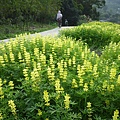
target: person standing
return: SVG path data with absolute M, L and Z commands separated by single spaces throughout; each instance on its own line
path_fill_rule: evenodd
M 56 19 L 58 23 L 59 28 L 61 28 L 62 24 L 62 18 L 63 16 L 60 10 L 59 10 L 57 14 L 57 18 Z

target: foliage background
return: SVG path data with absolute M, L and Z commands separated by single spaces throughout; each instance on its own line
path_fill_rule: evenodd
M 68 19 L 69 23 L 69 25 L 76 25 L 79 19 L 80 14 L 81 15 L 85 15 L 88 16 L 94 20 L 99 19 L 99 13 L 96 8 L 100 8 L 104 6 L 105 2 L 105 0 L 95 0 L 97 1 L 89 0 L 66 0 L 68 1 L 64 0 L 26 0 L 5 0 L 7 1 L 1 0 L 0 3 L 0 24 L 17 24 L 23 22 L 21 23 L 26 23 L 31 21 L 43 23 L 47 23 L 49 22 L 56 21 L 56 17 L 57 11 L 60 9 L 62 11 L 63 15 L 63 21 L 66 19 Z M 64 21 L 63 24 L 64 26 Z

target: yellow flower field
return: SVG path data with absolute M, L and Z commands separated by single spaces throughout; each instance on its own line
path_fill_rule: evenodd
M 119 120 L 120 103 L 119 105 L 120 97 L 120 42 L 116 43 L 111 43 L 105 47 L 104 51 L 102 51 L 102 55 L 98 56 L 94 51 L 91 52 L 87 44 L 86 44 L 80 40 L 76 41 L 69 37 L 51 38 L 53 37 L 42 37 L 37 34 L 36 33 L 36 37 L 29 37 L 31 36 L 26 34 L 18 36 L 15 40 L 11 39 L 8 43 L 0 43 L 0 120 L 65 120 L 115 120 Z

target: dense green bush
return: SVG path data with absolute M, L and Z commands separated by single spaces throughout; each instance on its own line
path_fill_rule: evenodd
M 102 48 L 106 45 L 107 45 L 111 42 L 116 42 L 116 43 L 120 41 L 120 25 L 118 24 L 116 24 L 108 22 L 88 22 L 90 23 L 85 23 L 80 26 L 78 26 L 74 28 L 67 30 L 62 31 L 61 30 L 60 35 L 63 35 L 67 37 L 71 37 L 76 39 L 77 40 L 81 40 L 88 44 L 89 46 L 90 47 L 94 49 L 98 48 Z
M 88 46 L 81 41 L 76 41 L 71 38 L 62 37 L 60 38 L 42 37 L 36 34 L 36 37 L 32 37 L 28 35 L 21 35 L 14 40 L 10 40 L 9 42 L 5 43 L 0 43 L 0 120 L 60 120 L 92 120 L 111 120 L 111 119 L 115 120 L 119 117 L 120 103 L 119 105 L 120 95 L 120 42 L 116 43 L 110 43 L 110 45 L 105 47 L 105 49 L 100 57 L 94 52 L 90 52 Z M 93 39 L 95 35 L 95 40 L 97 35 L 93 34 Z M 88 36 L 86 32 L 82 32 Z M 72 30 L 79 29 L 77 28 Z M 91 27 L 92 29 L 92 22 Z

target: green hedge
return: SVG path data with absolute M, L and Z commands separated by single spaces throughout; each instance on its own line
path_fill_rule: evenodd
M 60 31 L 60 36 L 63 35 L 67 37 L 71 37 L 76 39 L 77 40 L 81 40 L 88 44 L 91 47 L 96 48 L 100 48 L 104 47 L 104 46 L 109 44 L 111 41 L 114 42 L 119 42 L 120 40 L 120 26 L 119 24 L 115 24 L 110 22 L 91 22 L 87 23 L 84 23 L 81 25 L 71 29 L 68 29 Z

